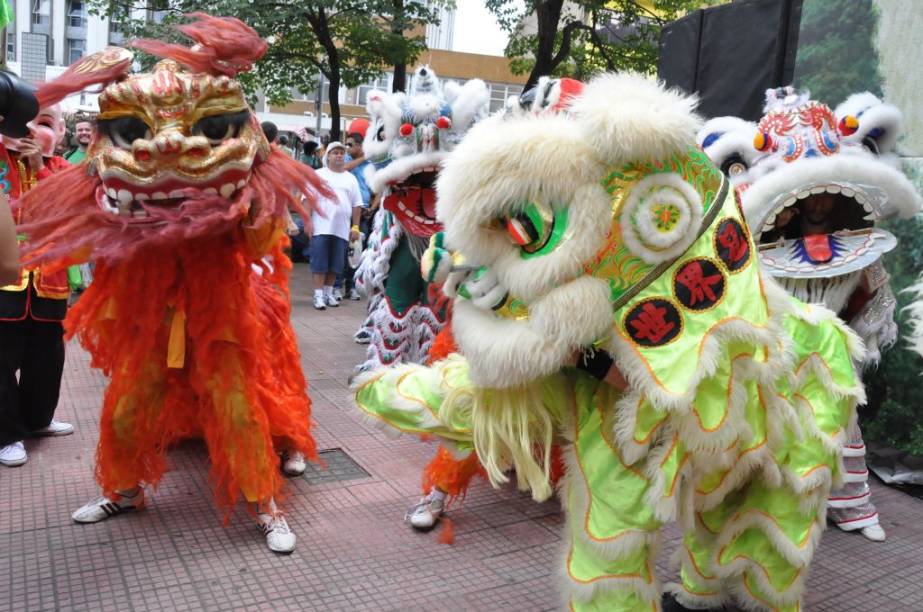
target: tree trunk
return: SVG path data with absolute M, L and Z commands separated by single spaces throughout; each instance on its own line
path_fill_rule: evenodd
M 403 37 L 404 27 L 404 0 L 392 0 L 392 14 L 391 31 L 393 35 Z M 407 67 L 405 63 L 396 63 L 393 67 L 393 81 L 392 92 L 405 91 L 406 87 Z
M 337 62 L 335 69 L 331 60 L 331 73 L 328 100 L 330 108 L 331 127 L 330 132 L 331 141 L 341 141 L 340 118 L 340 109 L 338 97 L 338 93 L 340 82 L 340 76 L 339 63 Z
M 392 92 L 406 91 L 407 69 L 406 64 L 395 64 L 394 67 Z
M 538 45 L 536 50 L 534 66 L 524 87 L 524 92 L 536 85 L 540 77 L 550 75 L 558 65 L 554 60 L 554 54 L 555 41 L 562 12 L 563 0 L 546 0 L 548 1 L 535 3 L 535 11 L 537 22 L 537 29 Z

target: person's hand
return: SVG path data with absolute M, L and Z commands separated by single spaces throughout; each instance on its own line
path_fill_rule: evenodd
M 353 242 L 359 239 L 360 231 L 354 229 L 350 231 L 349 238 L 349 242 Z
M 798 209 L 792 206 L 784 209 L 777 214 L 775 222 L 775 228 L 780 229 L 786 226 L 798 212 Z
M 33 172 L 39 171 L 43 166 L 42 152 L 37 143 L 32 138 L 28 138 L 19 139 L 19 148 L 20 156 L 28 162 Z

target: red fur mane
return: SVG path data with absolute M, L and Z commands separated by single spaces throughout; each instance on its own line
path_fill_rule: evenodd
M 192 71 L 226 75 L 233 78 L 239 73 L 248 71 L 266 52 L 268 45 L 254 30 L 238 19 L 229 17 L 216 17 L 197 12 L 188 15 L 197 20 L 190 23 L 177 26 L 176 29 L 197 43 L 192 47 L 147 39 L 136 40 L 131 43 L 132 47 L 162 58 L 172 59 L 185 66 Z

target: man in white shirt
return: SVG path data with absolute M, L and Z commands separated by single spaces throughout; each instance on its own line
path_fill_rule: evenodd
M 327 182 L 336 195 L 336 200 L 326 199 L 319 201 L 318 207 L 326 216 L 322 216 L 316 212 L 312 216 L 313 231 L 310 248 L 310 263 L 314 284 L 314 307 L 319 310 L 339 306 L 339 301 L 333 296 L 333 287 L 337 274 L 341 272 L 345 264 L 347 244 L 358 237 L 359 231 L 358 224 L 363 203 L 358 182 L 354 176 L 345 169 L 345 146 L 339 142 L 333 142 L 328 145 L 324 159 L 324 167 L 316 172 Z

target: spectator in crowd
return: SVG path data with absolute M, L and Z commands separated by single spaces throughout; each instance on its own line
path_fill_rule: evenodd
M 305 164 L 316 170 L 320 169 L 322 165 L 321 157 L 317 154 L 320 150 L 318 141 L 310 140 L 303 143 L 303 152 L 300 161 Z
M 355 177 L 345 169 L 345 146 L 339 142 L 333 142 L 328 145 L 323 167 L 318 171 L 318 175 L 327 182 L 335 194 L 334 198 L 319 201 L 317 208 L 323 210 L 326 216 L 322 216 L 316 212 L 312 216 L 313 234 L 310 247 L 310 263 L 314 284 L 314 307 L 319 310 L 338 306 L 339 302 L 333 294 L 333 285 L 338 274 L 341 273 L 346 262 L 346 251 L 348 242 L 356 239 L 359 234 L 358 223 L 362 206 L 359 184 Z
M 77 147 L 65 155 L 65 159 L 72 164 L 77 164 L 81 162 L 85 159 L 89 143 L 91 142 L 94 129 L 94 125 L 93 121 L 87 118 L 78 118 L 75 124 L 75 130 L 74 134 L 77 143 Z
M 363 206 L 360 216 L 359 227 L 361 234 L 368 236 L 371 223 L 371 218 L 368 213 L 371 196 L 370 190 L 365 179 L 364 170 L 371 162 L 365 158 L 363 147 L 363 137 L 361 133 L 353 132 L 348 135 L 346 141 L 346 162 L 345 167 L 358 181 Z M 344 269 L 344 273 L 338 276 L 334 291 L 336 297 L 342 300 L 342 290 L 345 286 L 346 293 L 349 299 L 359 300 L 360 296 L 354 285 L 353 279 L 355 272 L 347 263 Z
M 261 122 L 261 128 L 265 136 L 270 143 L 271 144 L 276 142 L 278 137 L 278 127 L 274 123 L 269 121 Z

